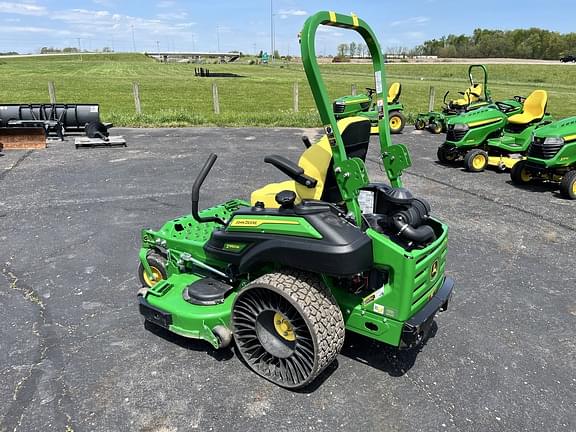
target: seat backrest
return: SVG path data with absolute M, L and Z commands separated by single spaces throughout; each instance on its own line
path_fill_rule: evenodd
M 401 85 L 399 82 L 395 82 L 390 85 L 390 86 L 388 90 L 387 101 L 388 104 L 392 104 L 397 102 L 399 100 L 401 93 Z
M 528 96 L 524 102 L 523 112 L 528 114 L 536 119 L 539 119 L 543 117 L 545 113 L 547 104 L 547 92 L 544 90 L 535 90 Z
M 473 102 L 478 100 L 482 98 L 483 89 L 483 85 L 480 83 L 476 84 L 475 84 L 470 87 L 469 86 L 468 92 L 470 96 L 470 102 Z
M 340 126 L 339 121 L 339 127 L 348 159 L 355 157 L 365 161 L 370 139 L 371 124 L 369 119 L 362 117 L 351 117 L 344 120 L 351 120 L 348 124 Z M 327 171 L 323 191 L 319 199 L 325 201 L 334 203 L 342 201 L 342 199 L 333 170 L 333 162 L 331 158 L 329 164 Z

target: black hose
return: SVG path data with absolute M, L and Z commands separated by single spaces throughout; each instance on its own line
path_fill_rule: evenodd
M 415 228 L 410 225 L 405 221 L 403 216 L 398 214 L 393 216 L 392 221 L 393 226 L 398 230 L 397 235 L 410 241 L 414 242 L 418 244 L 423 244 L 434 240 L 436 236 L 434 230 L 428 225 L 422 225 L 417 228 Z

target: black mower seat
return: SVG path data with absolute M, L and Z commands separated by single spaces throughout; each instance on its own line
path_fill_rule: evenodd
M 201 305 L 215 305 L 224 302 L 225 297 L 231 292 L 232 288 L 231 286 L 217 280 L 210 278 L 203 278 L 189 285 L 183 292 L 183 296 L 186 301 L 192 304 Z
M 332 152 L 327 137 L 323 136 L 318 142 L 312 145 L 303 152 L 297 166 L 303 170 L 303 175 L 316 181 L 307 186 L 294 180 L 290 180 L 279 183 L 271 183 L 251 193 L 251 204 L 254 205 L 258 202 L 262 202 L 266 208 L 276 208 L 280 206 L 276 200 L 276 195 L 282 191 L 292 191 L 296 193 L 295 205 L 299 203 L 304 199 L 313 200 L 322 200 L 332 202 L 338 202 L 339 193 L 332 167 Z M 357 157 L 364 161 L 366 156 L 370 138 L 370 120 L 364 117 L 348 117 L 338 121 L 338 125 L 348 158 Z M 275 156 L 277 160 L 282 158 Z

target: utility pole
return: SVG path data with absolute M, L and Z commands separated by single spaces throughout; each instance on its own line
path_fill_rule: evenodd
M 219 32 L 220 28 L 217 24 L 216 28 L 217 38 L 217 51 L 219 54 L 220 50 L 220 34 Z
M 194 51 L 196 50 L 195 39 L 195 33 L 192 33 L 192 50 Z
M 159 46 L 160 42 L 158 39 L 156 42 L 157 49 L 157 53 L 161 52 L 160 51 Z
M 131 25 L 132 42 L 133 46 L 133 52 L 136 52 L 136 47 L 134 31 L 134 25 Z
M 274 28 L 274 23 L 273 4 L 273 0 L 270 0 L 270 22 L 271 28 L 270 26 L 271 40 L 271 54 L 270 52 L 272 62 L 274 62 L 275 41 Z
M 82 54 L 81 42 L 81 38 L 77 38 L 78 43 L 78 47 L 80 56 L 80 60 L 81 62 L 83 61 Z

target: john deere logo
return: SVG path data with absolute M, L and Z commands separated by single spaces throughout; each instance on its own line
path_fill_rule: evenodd
M 430 275 L 431 279 L 433 279 L 437 276 L 438 272 L 439 264 L 437 260 L 435 260 L 432 265 L 430 271 Z

